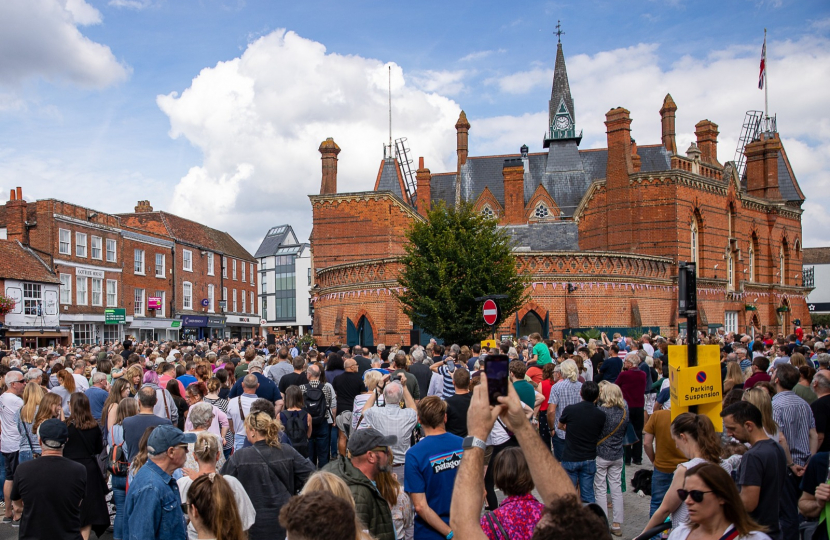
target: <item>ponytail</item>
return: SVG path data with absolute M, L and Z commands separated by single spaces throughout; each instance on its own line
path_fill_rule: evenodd
M 266 413 L 262 411 L 258 411 L 248 415 L 245 419 L 245 426 L 256 432 L 264 437 L 266 443 L 270 446 L 278 448 L 281 446 L 280 439 L 280 433 L 282 430 L 282 425 L 276 420 L 272 418 Z
M 216 434 L 205 431 L 199 433 L 193 449 L 193 454 L 197 461 L 203 463 L 215 463 L 217 455 L 219 451 L 219 445 Z
M 233 491 L 229 483 L 219 473 L 211 473 L 199 477 L 191 484 L 186 496 L 188 503 L 193 506 L 198 513 L 200 520 L 215 536 L 216 540 L 244 540 L 245 536 Z
M 682 413 L 675 418 L 671 425 L 672 434 L 676 436 L 682 434 L 686 434 L 692 438 L 697 444 L 703 458 L 710 462 L 720 464 L 721 444 L 720 439 L 716 434 L 713 423 L 707 416 L 693 413 Z

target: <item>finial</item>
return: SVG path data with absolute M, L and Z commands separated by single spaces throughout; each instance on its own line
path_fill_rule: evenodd
M 554 34 L 557 35 L 558 41 L 558 43 L 561 43 L 561 35 L 565 34 L 566 33 L 561 30 L 561 22 L 559 19 L 556 26 L 557 30 Z

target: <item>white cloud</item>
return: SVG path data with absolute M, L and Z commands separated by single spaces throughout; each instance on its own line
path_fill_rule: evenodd
M 459 62 L 465 62 L 476 61 L 484 59 L 490 56 L 495 53 L 502 54 L 506 52 L 506 49 L 500 49 L 496 50 L 488 50 L 476 51 L 468 54 L 459 59 Z
M 319 143 L 332 136 L 342 149 L 338 167 L 338 192 L 371 190 L 383 155 L 382 146 L 388 139 L 387 97 L 388 65 L 376 59 L 327 53 L 324 45 L 280 29 L 251 43 L 240 57 L 203 70 L 181 94 L 174 93 L 157 97 L 159 108 L 170 117 L 172 138 L 184 137 L 204 153 L 204 163 L 191 169 L 177 184 L 169 210 L 205 222 L 236 235 L 247 248 L 254 249 L 269 226 L 290 222 L 303 238 L 310 232 L 310 207 L 307 194 L 319 193 L 321 174 Z M 422 155 L 432 170 L 446 170 L 455 148 L 453 127 L 461 108 L 446 97 L 407 85 L 402 69 L 391 63 L 394 137 L 406 136 L 414 159 Z
M 0 50 L 5 51 L 0 57 L 0 86 L 16 88 L 25 80 L 36 77 L 41 77 L 50 81 L 63 80 L 84 87 L 102 88 L 124 80 L 129 74 L 128 68 L 117 61 L 109 47 L 92 41 L 78 31 L 78 26 L 101 23 L 101 13 L 83 0 L 3 0 L 0 4 Z M 1 101 L 0 108 L 9 107 Z
M 132 9 L 136 10 L 140 10 L 144 9 L 148 7 L 152 4 L 152 0 L 110 0 L 108 5 L 115 7 Z
M 449 71 L 450 70 L 440 71 L 427 70 L 423 71 L 414 72 L 411 76 L 413 84 L 424 91 L 448 95 L 456 95 L 465 90 L 464 80 L 467 78 L 468 74 L 467 70 Z
M 677 117 L 678 147 L 683 153 L 694 139 L 694 123 L 708 118 L 720 126 L 718 157 L 722 163 L 733 159 L 745 111 L 764 109 L 764 93 L 757 89 L 760 44 L 737 46 L 713 51 L 705 58 L 682 57 L 662 68 L 659 44 L 640 44 L 631 47 L 585 55 L 566 56 L 570 84 L 575 103 L 577 127 L 585 131 L 581 148 L 606 147 L 604 116 L 610 108 L 622 106 L 630 110 L 633 121 L 632 135 L 640 145 L 660 143 L 659 111 L 665 94 L 670 92 L 678 106 Z M 830 39 L 808 35 L 796 40 L 768 42 L 769 97 L 770 111 L 777 114 L 779 131 L 799 183 L 808 200 L 803 221 L 804 245 L 830 245 L 830 229 L 824 209 L 830 206 L 830 180 L 825 176 L 830 167 L 830 109 L 826 90 L 830 85 Z M 541 97 L 536 114 L 479 119 L 468 109 L 471 125 L 470 147 L 473 155 L 513 152 L 524 142 L 538 152 L 547 120 L 547 101 Z M 503 76 L 489 82 L 508 94 L 530 93 L 545 97 L 551 84 L 552 70 L 535 66 L 528 70 Z

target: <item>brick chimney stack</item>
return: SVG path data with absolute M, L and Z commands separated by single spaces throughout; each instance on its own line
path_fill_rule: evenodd
M 431 170 L 424 167 L 424 157 L 419 157 L 419 166 L 416 173 L 417 207 L 418 213 L 425 217 L 431 206 Z
M 631 209 L 629 191 L 630 174 L 634 173 L 634 167 L 632 157 L 632 144 L 630 111 L 621 107 L 609 110 L 606 115 L 607 141 L 608 149 L 606 171 L 606 180 L 607 200 L 617 202 L 613 220 L 608 219 L 608 246 L 610 250 L 630 251 L 634 249 L 633 242 Z
M 720 167 L 721 165 L 717 159 L 717 137 L 719 133 L 718 129 L 718 125 L 708 120 L 702 120 L 695 125 L 696 129 L 695 133 L 697 138 L 697 145 L 701 152 L 701 161 L 705 163 Z
M 337 194 L 337 157 L 341 150 L 331 137 L 330 137 L 320 144 L 318 151 L 321 153 L 322 169 L 322 177 L 320 194 Z
M 636 173 L 641 171 L 641 158 L 638 153 L 636 141 L 632 137 L 631 142 L 631 155 L 633 172 Z
M 468 132 L 471 126 L 467 119 L 465 112 L 462 110 L 455 126 L 457 133 L 457 146 L 458 166 L 459 168 L 466 163 L 468 154 Z
M 26 232 L 27 203 L 22 196 L 22 188 L 18 187 L 10 191 L 10 196 L 5 206 L 6 210 L 6 229 L 7 239 L 13 241 L 18 241 L 23 244 L 28 244 Z
M 504 217 L 503 224 L 509 225 L 522 224 L 526 222 L 524 215 L 525 210 L 524 203 L 524 163 L 522 159 L 505 159 L 503 166 L 504 198 Z
M 746 182 L 748 195 L 773 200 L 780 200 L 781 196 L 778 181 L 778 156 L 782 147 L 778 132 L 762 132 L 759 139 L 747 144 L 744 150 L 746 157 Z
M 670 94 L 666 94 L 662 107 L 660 110 L 662 130 L 662 140 L 664 146 L 670 154 L 677 154 L 677 149 L 675 135 L 676 135 L 675 126 L 675 115 L 677 107 Z
M 135 213 L 148 213 L 153 212 L 153 208 L 150 204 L 148 200 L 137 201 L 137 204 L 134 209 Z

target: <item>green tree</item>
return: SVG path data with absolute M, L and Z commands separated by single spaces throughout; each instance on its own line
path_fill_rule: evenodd
M 507 298 L 498 301 L 500 309 L 499 324 L 518 310 L 527 300 L 524 277 L 519 275 L 511 249 L 511 242 L 507 232 L 498 227 L 496 219 L 489 219 L 476 212 L 470 204 L 463 204 L 457 210 L 441 204 L 428 212 L 427 221 L 416 223 L 407 233 L 406 255 L 402 258 L 403 268 L 398 281 L 406 290 L 398 296 L 404 311 L 417 326 L 449 343 L 472 344 L 489 336 L 490 327 L 483 322 L 482 303 L 474 298 L 492 294 L 505 294 Z

